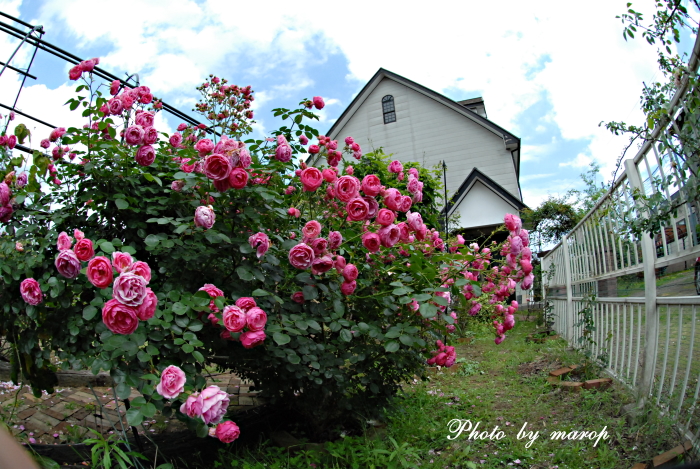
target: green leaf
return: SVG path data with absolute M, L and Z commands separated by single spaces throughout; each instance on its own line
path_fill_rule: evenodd
M 435 296 L 432 297 L 432 300 L 436 303 L 442 306 L 448 306 L 448 300 L 445 298 L 444 297 L 435 295 Z
M 308 301 L 309 300 L 317 299 L 318 297 L 318 290 L 313 286 L 309 285 L 305 285 L 302 290 L 303 292 L 304 299 Z
M 100 249 L 106 253 L 109 254 L 114 253 L 115 249 L 111 242 L 105 241 L 99 245 Z
M 414 342 L 414 340 L 412 336 L 408 335 L 401 335 L 399 338 L 400 342 L 407 346 L 412 346 Z
M 344 341 L 346 342 L 350 342 L 352 339 L 352 333 L 347 329 L 343 329 L 340 333 L 340 338 Z
M 148 403 L 142 407 L 140 408 L 141 412 L 144 416 L 148 418 L 152 418 L 155 415 L 156 409 L 155 405 L 152 403 Z
M 160 237 L 159 239 L 156 235 L 150 234 L 144 240 L 145 244 L 151 247 L 157 245 L 160 241 Z
M 269 294 L 270 293 L 266 291 L 261 289 L 257 289 L 252 292 L 253 297 L 254 296 L 268 296 Z
M 182 315 L 186 313 L 188 309 L 188 307 L 180 302 L 177 302 L 173 304 L 172 309 L 173 312 L 178 315 Z
M 203 363 L 205 360 L 205 358 L 202 353 L 198 351 L 194 351 L 192 354 L 193 356 L 198 362 Z
M 123 382 L 119 384 L 118 384 L 115 390 L 118 397 L 118 398 L 122 399 L 126 399 L 130 396 L 131 392 L 131 387 L 127 384 Z
M 400 344 L 396 341 L 389 341 L 385 346 L 385 351 L 391 353 L 398 351 L 400 347 Z
M 135 408 L 131 407 L 126 413 L 127 421 L 130 426 L 135 426 L 140 425 L 143 421 L 144 417 L 141 412 L 140 408 Z
M 253 280 L 254 277 L 250 270 L 249 270 L 244 266 L 239 266 L 236 270 L 237 273 L 240 279 L 245 281 L 249 281 Z
M 290 342 L 291 338 L 286 334 L 279 332 L 277 332 L 273 334 L 273 338 L 275 342 L 279 345 L 284 345 Z
M 88 321 L 94 318 L 97 313 L 98 309 L 91 305 L 87 305 L 83 310 L 83 318 L 87 321 Z
M 125 209 L 129 207 L 129 203 L 125 200 L 123 199 L 117 199 L 116 198 L 115 203 L 118 209 Z
M 437 313 L 437 308 L 435 305 L 428 303 L 424 303 L 420 306 L 419 310 L 423 318 L 430 318 L 434 317 Z

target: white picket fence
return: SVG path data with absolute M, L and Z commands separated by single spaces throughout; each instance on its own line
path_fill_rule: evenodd
M 643 210 L 638 210 L 632 195 L 636 189 L 647 195 L 659 190 L 671 201 L 685 182 L 677 172 L 674 154 L 660 152 L 659 146 L 647 141 L 635 157 L 624 162 L 624 169 L 608 193 L 559 244 L 542 259 L 543 279 L 543 294 L 553 309 L 554 328 L 575 347 L 585 349 L 606 368 L 612 376 L 636 392 L 640 402 L 654 402 L 675 419 L 680 430 L 698 446 L 700 441 L 700 296 L 658 297 L 656 289 L 656 269 L 686 261 L 691 267 L 700 253 L 700 241 L 697 230 L 699 221 L 698 204 L 681 206 L 673 221 L 654 238 L 646 235 L 639 239 L 631 235 L 622 214 L 644 217 Z M 669 139 L 680 134 L 675 118 L 684 112 L 684 98 L 689 91 L 685 80 L 671 102 L 669 124 L 654 129 L 651 141 L 665 133 Z M 644 273 L 644 297 L 620 297 L 613 286 L 619 276 Z M 585 328 L 580 322 L 587 307 L 592 321 L 590 341 L 581 339 Z M 697 74 L 700 37 L 696 42 L 688 68 Z M 652 180 L 672 175 L 674 183 L 657 186 Z

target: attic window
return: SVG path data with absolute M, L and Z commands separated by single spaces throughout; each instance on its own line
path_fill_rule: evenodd
M 387 95 L 382 98 L 382 104 L 384 123 L 385 124 L 396 122 L 396 116 L 394 104 L 394 99 L 392 95 Z

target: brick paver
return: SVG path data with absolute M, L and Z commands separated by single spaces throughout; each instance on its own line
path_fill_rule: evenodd
M 12 413 L 12 418 L 9 422 L 13 434 L 23 441 L 33 439 L 36 443 L 47 444 L 76 443 L 88 438 L 88 429 L 96 430 L 106 436 L 114 432 L 113 424 L 121 431 L 120 419 L 126 429 L 125 408 L 123 401 L 114 402 L 112 388 L 98 387 L 92 388 L 100 401 L 96 400 L 90 388 L 69 388 L 59 389 L 52 395 L 45 394 L 38 398 L 34 397 L 29 387 L 18 388 L 10 383 L 0 382 L 0 417 L 7 421 Z M 256 397 L 258 393 L 249 391 L 254 384 L 231 374 L 215 374 L 207 377 L 207 385 L 215 385 L 230 394 L 230 409 L 242 410 L 263 404 L 262 399 Z M 187 427 L 175 418 L 156 417 L 144 422 L 139 429 L 139 433 L 165 433 L 183 430 Z M 140 395 L 136 392 L 132 391 L 131 399 Z

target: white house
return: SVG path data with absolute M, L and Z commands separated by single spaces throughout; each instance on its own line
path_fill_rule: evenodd
M 445 162 L 447 167 L 448 215 L 461 214 L 459 226 L 450 226 L 450 231 L 465 227 L 474 237 L 490 233 L 493 227 L 502 224 L 505 213 L 517 213 L 524 208 L 519 182 L 520 164 L 520 139 L 487 119 L 484 101 L 480 98 L 456 102 L 419 84 L 384 69 L 379 69 L 328 131 L 328 137 L 342 141 L 346 136 L 352 136 L 365 151 L 381 147 L 401 162 L 416 161 L 428 168 Z

